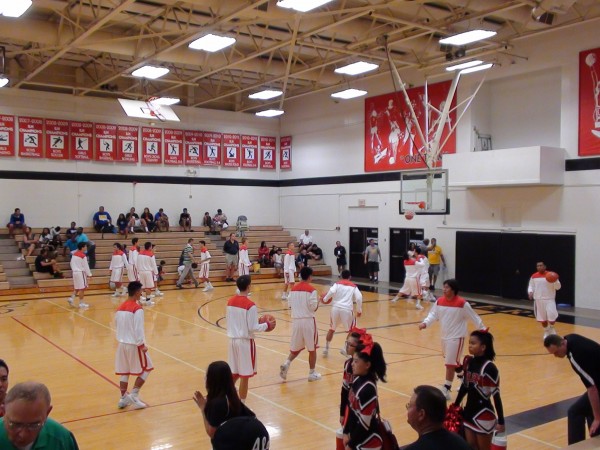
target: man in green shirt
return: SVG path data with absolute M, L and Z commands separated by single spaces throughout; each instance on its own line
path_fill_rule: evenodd
M 73 434 L 59 423 L 47 417 L 52 409 L 50 393 L 44 384 L 36 382 L 24 382 L 16 385 L 8 392 L 5 402 L 5 415 L 0 421 L 0 449 L 7 450 L 78 450 L 78 446 Z

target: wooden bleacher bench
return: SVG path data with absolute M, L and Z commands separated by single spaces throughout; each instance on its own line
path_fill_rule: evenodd
M 10 289 L 9 282 L 7 281 L 3 281 L 1 282 L 0 283 L 0 290 L 6 290 Z

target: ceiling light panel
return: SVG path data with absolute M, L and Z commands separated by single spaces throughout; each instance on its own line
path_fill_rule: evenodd
M 460 70 L 472 67 L 477 66 L 483 63 L 483 61 L 481 60 L 472 60 L 474 61 L 470 61 L 455 65 L 447 67 L 445 71 L 451 71 Z
M 349 99 L 358 97 L 363 96 L 367 94 L 367 91 L 354 89 L 345 89 L 347 90 L 337 92 L 330 95 L 332 96 L 330 97 L 344 99 Z
M 356 75 L 377 69 L 379 66 L 376 64 L 370 63 L 363 61 L 359 61 L 337 69 L 335 69 L 335 73 L 342 74 L 352 75 Z
M 144 78 L 155 79 L 159 78 L 169 73 L 169 69 L 163 67 L 159 67 L 147 65 L 133 71 L 132 76 Z
M 284 114 L 284 111 L 282 110 L 269 109 L 269 110 L 260 111 L 256 113 L 256 116 L 265 117 L 275 117 Z
M 209 52 L 215 52 L 223 49 L 232 45 L 236 42 L 235 38 L 210 34 L 208 34 L 194 41 L 189 44 L 189 48 L 196 50 L 203 50 Z
M 494 31 L 481 30 L 477 29 L 462 33 L 442 39 L 438 42 L 441 44 L 454 45 L 458 46 L 463 45 L 489 38 L 498 34 Z
M 27 11 L 32 4 L 32 0 L 2 0 L 0 3 L 0 15 L 3 15 L 7 17 L 19 17 Z
M 480 65 L 473 67 L 461 70 L 460 72 L 461 76 L 463 74 L 467 74 L 479 71 L 486 70 L 492 67 L 494 65 L 491 63 L 488 64 Z
M 306 12 L 331 2 L 333 0 L 278 0 L 277 6 L 284 8 L 291 9 L 301 12 Z
M 282 91 L 276 90 L 265 90 L 249 95 L 249 98 L 252 99 L 266 100 L 274 98 L 282 95 L 283 93 Z

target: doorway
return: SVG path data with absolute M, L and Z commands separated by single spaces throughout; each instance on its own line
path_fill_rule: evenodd
M 378 240 L 378 229 L 376 228 L 350 227 L 349 238 L 349 267 L 353 277 L 356 278 L 369 278 L 367 267 L 364 263 L 364 251 L 368 244 L 368 239 L 374 239 Z
M 390 282 L 403 283 L 405 277 L 404 256 L 408 249 L 411 241 L 422 241 L 424 238 L 424 229 L 390 228 L 390 258 L 389 262 L 390 274 Z

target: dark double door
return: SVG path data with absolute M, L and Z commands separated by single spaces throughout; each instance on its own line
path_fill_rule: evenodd
M 530 277 L 536 270 L 536 262 L 541 261 L 545 262 L 547 268 L 559 274 L 562 287 L 557 293 L 557 303 L 574 305 L 575 293 L 575 236 L 564 235 L 468 232 L 459 231 L 456 235 L 456 276 L 462 291 L 499 296 L 512 299 L 528 299 L 527 288 Z
M 405 277 L 404 256 L 408 249 L 411 241 L 422 241 L 424 238 L 424 229 L 419 229 L 390 228 L 390 282 L 403 283 Z
M 369 278 L 367 267 L 364 263 L 364 251 L 368 244 L 368 240 L 372 238 L 378 240 L 378 228 L 351 227 L 349 231 L 349 268 L 354 278 Z

